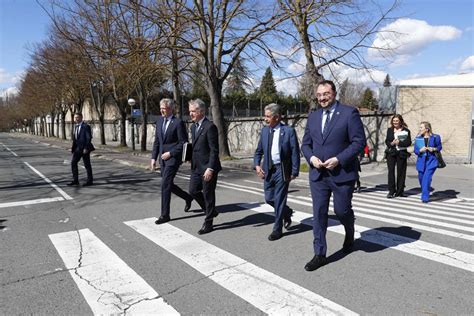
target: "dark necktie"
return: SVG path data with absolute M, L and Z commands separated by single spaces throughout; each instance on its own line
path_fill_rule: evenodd
M 323 136 L 325 136 L 328 130 L 330 121 L 330 110 L 326 110 L 325 112 L 326 114 L 326 118 L 325 123 L 323 129 Z
M 270 170 L 273 166 L 272 153 L 272 149 L 274 133 L 274 129 L 272 127 L 270 130 L 268 145 L 268 151 L 269 155 L 268 158 L 269 164 L 269 168 Z
M 166 131 L 167 120 L 168 122 L 167 118 L 165 118 L 163 123 L 162 130 L 162 134 L 164 135 Z
M 80 125 L 76 125 L 75 128 L 75 138 L 77 141 L 79 133 L 79 129 Z
M 194 131 L 193 136 L 193 143 L 195 139 L 199 129 L 199 123 L 197 123 L 196 122 Z

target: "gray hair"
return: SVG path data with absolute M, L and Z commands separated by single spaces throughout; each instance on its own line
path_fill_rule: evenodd
M 264 111 L 271 111 L 269 112 L 273 115 L 271 116 L 276 116 L 281 114 L 281 109 L 280 105 L 279 105 L 275 103 L 272 103 L 265 106 Z
M 199 109 L 201 113 L 205 113 L 206 109 L 206 107 L 205 103 L 201 99 L 197 98 L 198 99 L 190 100 L 188 104 L 194 106 L 198 109 Z
M 172 110 L 174 110 L 175 104 L 173 100 L 174 99 L 166 98 L 162 98 L 160 102 L 160 106 L 163 105 L 164 105 Z

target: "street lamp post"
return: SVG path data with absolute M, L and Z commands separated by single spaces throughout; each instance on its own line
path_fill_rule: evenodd
M 128 104 L 130 105 L 131 109 L 131 114 L 130 118 L 131 126 L 131 134 L 132 146 L 132 150 L 136 151 L 135 150 L 135 143 L 134 130 L 133 113 L 133 108 L 136 103 L 136 102 L 133 98 L 129 98 L 131 99 L 128 99 Z

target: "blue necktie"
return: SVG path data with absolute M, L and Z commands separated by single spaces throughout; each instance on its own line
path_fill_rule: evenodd
M 271 169 L 273 165 L 272 154 L 272 147 L 273 143 L 274 133 L 275 130 L 272 128 L 271 127 L 269 137 L 268 148 L 269 158 L 268 156 L 269 164 L 269 169 Z
M 329 127 L 330 117 L 330 110 L 326 110 L 325 112 L 326 114 L 326 118 L 325 123 L 323 129 L 323 136 L 325 136 L 327 132 Z
M 162 134 L 164 135 L 166 131 L 167 119 L 166 117 L 164 120 L 164 122 L 162 128 Z

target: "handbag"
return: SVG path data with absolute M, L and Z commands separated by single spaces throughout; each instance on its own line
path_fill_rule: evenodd
M 438 168 L 445 168 L 446 166 L 446 164 L 442 156 L 441 152 L 437 151 L 435 151 L 434 154 L 438 162 Z
M 438 162 L 438 168 L 445 168 L 446 166 L 446 164 L 442 156 L 441 152 L 435 151 L 437 152 L 434 152 L 435 155 Z
M 385 150 L 385 155 L 388 156 L 396 156 L 398 152 L 396 148 L 394 147 L 387 147 Z

